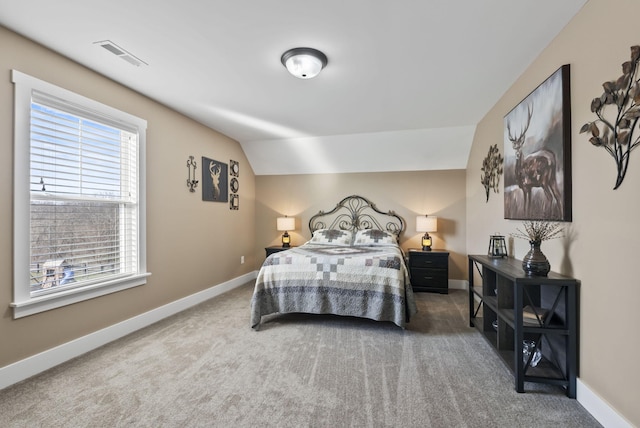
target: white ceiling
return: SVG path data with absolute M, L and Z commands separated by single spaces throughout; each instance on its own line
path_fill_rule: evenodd
M 588 0 L 178 0 L 94 0 L 0 0 L 1 24 L 239 141 L 256 175 L 281 174 L 449 169 L 465 168 L 476 124 Z M 330 62 L 315 79 L 301 80 L 289 75 L 279 60 L 283 52 L 293 47 L 312 47 L 324 51 Z M 134 66 L 93 43 L 109 39 L 149 65 Z

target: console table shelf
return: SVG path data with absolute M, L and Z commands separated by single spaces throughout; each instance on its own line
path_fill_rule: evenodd
M 518 392 L 524 392 L 524 382 L 533 382 L 554 384 L 565 388 L 567 396 L 575 399 L 578 361 L 577 319 L 578 309 L 578 280 L 551 272 L 546 277 L 525 275 L 522 269 L 522 261 L 513 259 L 497 259 L 482 255 L 469 255 L 469 306 L 470 326 L 478 329 L 513 373 L 515 380 L 515 387 Z M 531 363 L 533 358 L 523 359 L 523 340 L 534 341 L 542 357 L 535 367 Z M 479 276 L 481 280 L 479 285 L 474 280 Z

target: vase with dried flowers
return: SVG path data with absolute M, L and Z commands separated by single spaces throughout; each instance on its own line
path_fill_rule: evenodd
M 556 222 L 540 221 L 526 221 L 523 225 L 524 230 L 517 228 L 516 232 L 511 235 L 515 237 L 528 240 L 531 246 L 530 250 L 523 259 L 522 266 L 525 273 L 530 276 L 546 276 L 550 270 L 550 265 L 547 258 L 540 249 L 542 241 L 558 238 L 562 236 L 563 232 L 563 228 L 561 224 Z

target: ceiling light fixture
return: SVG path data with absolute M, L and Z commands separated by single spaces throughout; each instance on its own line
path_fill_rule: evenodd
M 314 77 L 319 74 L 322 69 L 327 65 L 328 60 L 325 54 L 317 49 L 301 47 L 299 48 L 294 48 L 287 51 L 282 55 L 281 60 L 282 63 L 293 76 L 303 79 L 309 79 Z

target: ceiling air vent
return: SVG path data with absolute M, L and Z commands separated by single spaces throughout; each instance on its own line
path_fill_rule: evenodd
M 143 64 L 148 66 L 148 64 L 127 51 L 109 40 L 105 40 L 101 41 L 95 42 L 94 43 L 104 48 L 122 59 L 135 66 L 139 66 Z

